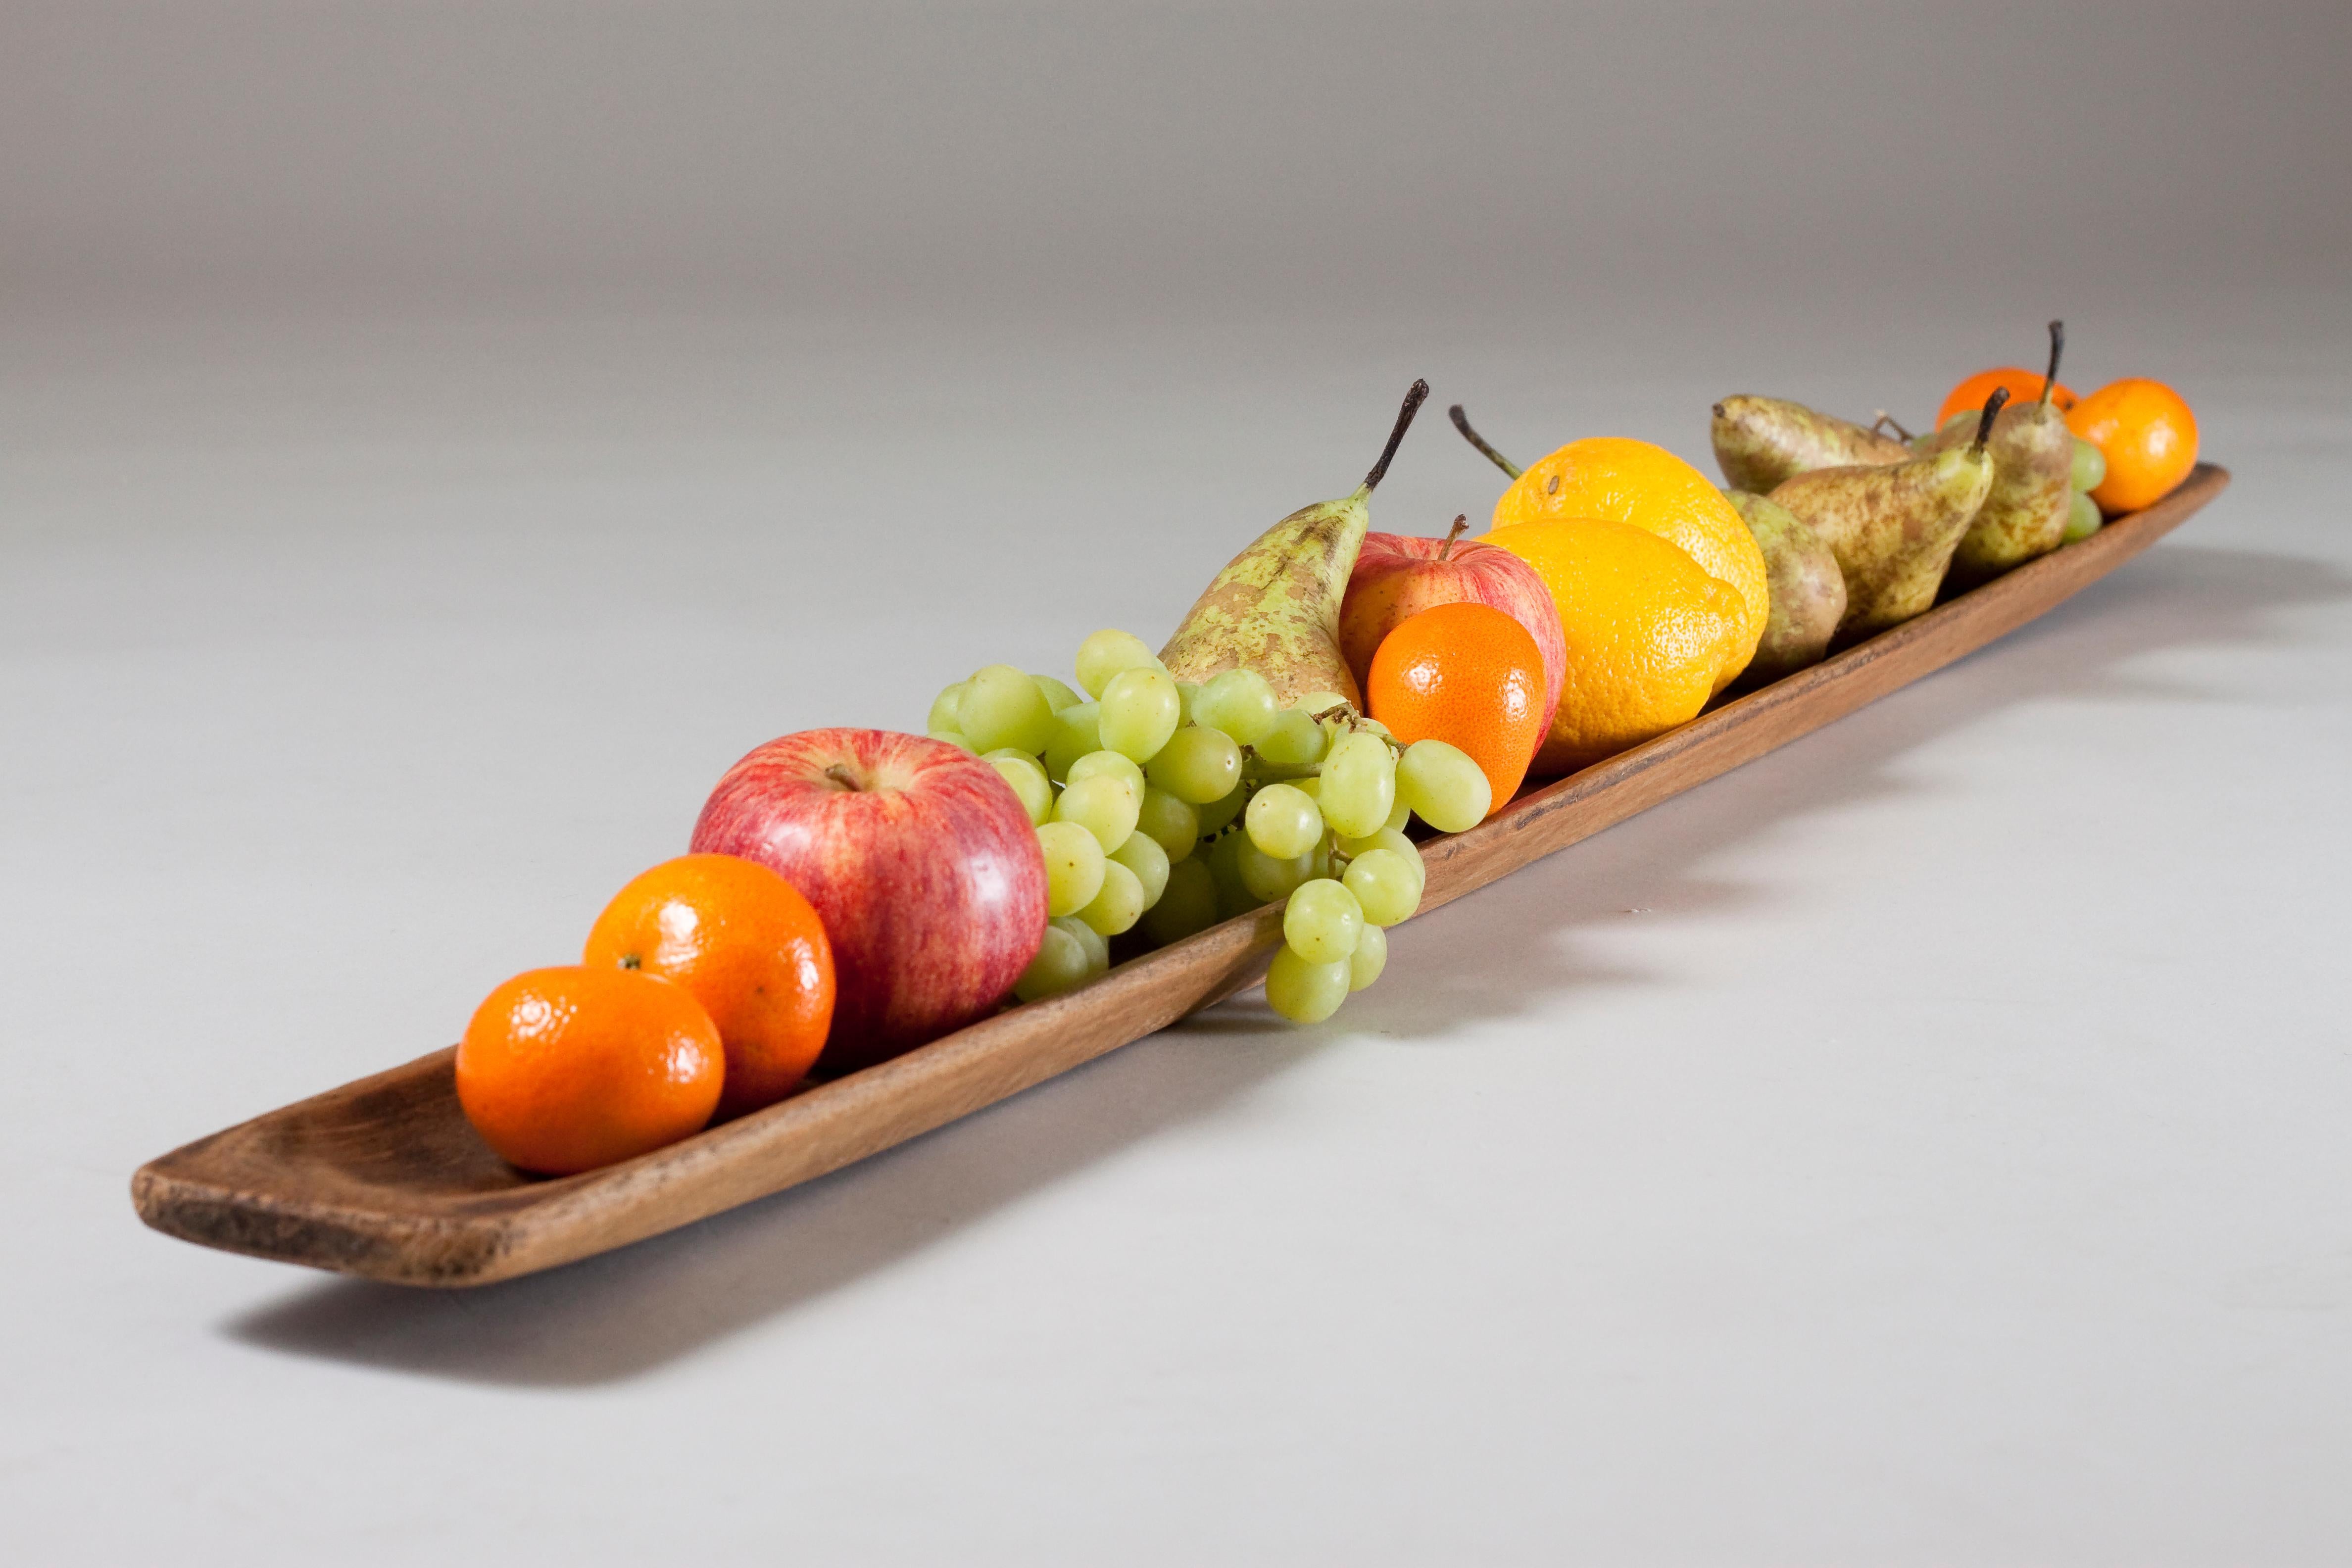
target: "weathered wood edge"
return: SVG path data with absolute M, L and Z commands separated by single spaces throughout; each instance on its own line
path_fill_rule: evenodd
M 449 1075 L 448 1048 L 203 1138 L 142 1166 L 131 1179 L 133 1203 L 148 1226 L 200 1245 L 401 1283 L 453 1286 L 492 1283 L 629 1244 L 821 1175 L 958 1119 L 1158 1030 L 1255 982 L 1280 942 L 1280 910 L 1268 908 L 1129 963 L 1080 993 L 1010 1010 L 910 1053 L 644 1157 L 586 1174 L 402 1211 L 268 1187 L 230 1173 L 279 1130 L 327 1107 Z M 2204 464 L 2166 500 L 1816 666 L 1720 707 L 1658 739 L 1523 796 L 1475 830 L 1430 841 L 1424 910 L 1435 908 L 1780 746 L 1969 653 L 2051 608 L 2161 538 L 2227 487 L 2227 470 Z

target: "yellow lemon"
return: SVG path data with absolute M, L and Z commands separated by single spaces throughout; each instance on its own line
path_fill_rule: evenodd
M 1530 771 L 1539 773 L 1570 773 L 1661 733 L 1695 717 L 1723 682 L 1722 670 L 1744 664 L 1756 643 L 1740 594 L 1653 531 L 1610 519 L 1578 519 L 1522 523 L 1492 531 L 1484 540 L 1525 560 L 1546 584 L 1559 610 L 1566 645 L 1566 673 L 1557 716 Z
M 1526 469 L 1496 503 L 1494 528 L 1547 521 L 1598 517 L 1633 525 L 1673 542 L 1709 574 L 1732 586 L 1743 603 L 1740 651 L 1719 675 L 1718 690 L 1744 669 L 1765 629 L 1769 609 L 1764 558 L 1752 534 L 1717 488 L 1694 467 L 1661 447 L 1627 437 L 1591 437 L 1572 442 Z

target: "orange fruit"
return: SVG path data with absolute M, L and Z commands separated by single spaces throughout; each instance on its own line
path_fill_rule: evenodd
M 1370 713 L 1406 745 L 1423 739 L 1444 740 L 1470 755 L 1489 781 L 1493 811 L 1512 800 L 1544 736 L 1546 675 L 1542 652 L 1527 627 L 1511 615 L 1483 603 L 1462 601 L 1433 606 L 1405 618 L 1381 641 L 1370 664 L 1365 689 Z
M 727 1063 L 719 1114 L 737 1115 L 781 1100 L 802 1080 L 824 1045 L 835 999 L 835 964 L 825 931 L 814 907 L 786 879 L 768 867 L 732 855 L 702 853 L 681 856 L 649 869 L 625 886 L 598 918 L 587 940 L 583 963 L 592 966 L 638 969 L 676 983 L 694 997 L 718 1027 Z
M 1493 527 L 1498 531 L 1517 524 L 1601 518 L 1641 528 L 1677 546 L 1706 573 L 1733 587 L 1744 608 L 1738 629 L 1742 646 L 1718 674 L 1726 686 L 1745 668 L 1763 633 L 1770 612 L 1762 550 L 1737 511 L 1706 476 L 1673 453 L 1647 442 L 1620 437 L 1591 437 L 1571 442 L 1525 470 L 1496 502 Z
M 499 985 L 476 1011 L 456 1052 L 456 1087 L 462 1109 L 478 1133 L 502 1158 L 523 1169 L 547 1174 L 570 1174 L 633 1157 L 689 1135 L 707 1124 L 719 1100 L 725 1062 L 717 1026 L 686 989 L 654 975 L 614 968 L 568 966 L 528 971 Z
M 1533 767 L 1538 773 L 1570 773 L 1654 737 L 1696 716 L 1722 683 L 1722 669 L 1744 666 L 1755 645 L 1742 598 L 1732 586 L 1703 570 L 1685 552 L 1643 529 L 1610 520 L 1562 520 L 1497 528 L 1485 541 L 1518 554 L 1545 580 L 1560 615 L 1568 658 L 1559 708 Z
M 1958 384 L 1946 397 L 1934 422 L 1938 429 L 1958 413 L 1979 413 L 1996 387 L 2007 387 L 2011 404 L 2019 406 L 2040 398 L 2046 381 L 2042 374 L 2018 367 L 2006 367 L 1979 372 Z M 2061 381 L 2052 394 L 2052 403 L 2063 413 L 2076 405 L 2077 395 Z
M 2154 380 L 2126 379 L 2111 383 L 2080 401 L 2066 417 L 2074 434 L 2099 447 L 2107 463 L 2105 479 L 2089 494 L 2108 514 L 2136 510 L 2154 503 L 2179 485 L 2195 467 L 2199 447 L 2198 426 L 2189 405 L 2173 388 Z

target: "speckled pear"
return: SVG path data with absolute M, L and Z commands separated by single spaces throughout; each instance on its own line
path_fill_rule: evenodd
M 1908 460 L 1914 454 L 1899 441 L 1856 424 L 1822 414 L 1793 401 L 1744 395 L 1728 397 L 1714 405 L 1710 433 L 1713 447 L 1728 489 L 1763 495 L 1799 473 L 1824 468 L 1892 464 Z
M 1266 679 L 1284 706 L 1314 693 L 1339 692 L 1360 710 L 1362 696 L 1339 648 L 1339 624 L 1345 592 L 1369 527 L 1369 501 L 1429 390 L 1424 380 L 1410 388 L 1385 448 L 1361 485 L 1348 496 L 1307 506 L 1275 524 L 1223 568 L 1202 594 L 1160 654 L 1169 671 L 1178 680 L 1202 683 L 1226 669 L 1248 668 Z
M 1832 468 L 1801 474 L 1778 486 L 1769 498 L 1793 514 L 1830 547 L 1846 582 L 1847 604 L 1834 639 L 1845 646 L 1905 621 L 1932 606 L 1956 546 L 1975 519 L 1991 485 L 1994 465 L 1986 448 L 1990 430 L 2008 393 L 1998 388 L 1984 405 L 1974 439 L 1968 446 L 1888 465 Z
M 1847 595 L 1843 572 L 1828 545 L 1787 510 L 1766 497 L 1728 489 L 1725 493 L 1756 539 L 1766 563 L 1769 611 L 1766 627 L 1753 657 L 1739 677 L 1738 684 L 1748 689 L 1766 684 L 1821 661 L 1844 613 Z
M 2004 408 L 1996 420 L 1986 447 L 1993 461 L 1993 479 L 1983 506 L 1957 546 L 1947 578 L 1957 590 L 1975 586 L 2057 547 L 2064 539 L 2071 510 L 2074 439 L 2063 415 L 2051 401 L 2064 342 L 2063 321 L 2052 321 L 2050 365 L 2041 397 L 2032 403 Z M 1960 446 L 1969 438 L 1965 422 L 1955 420 L 1929 437 L 1926 449 L 1937 452 Z

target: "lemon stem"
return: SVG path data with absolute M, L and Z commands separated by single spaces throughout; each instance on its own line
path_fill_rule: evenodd
M 1454 543 L 1466 529 L 1466 514 L 1457 514 L 1434 559 L 1441 561 L 1447 559 Z
M 1457 404 L 1449 408 L 1449 416 L 1457 429 L 1470 444 L 1516 481 L 1524 470 L 1512 463 L 1482 437 L 1469 424 L 1463 405 Z

